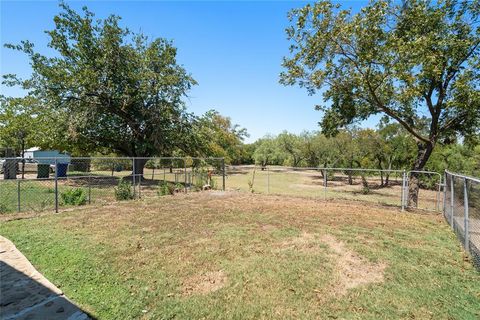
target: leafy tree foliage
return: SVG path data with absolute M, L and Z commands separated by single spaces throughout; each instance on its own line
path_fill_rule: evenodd
M 210 110 L 203 115 L 197 122 L 198 133 L 201 137 L 202 144 L 199 149 L 203 148 L 206 149 L 202 152 L 204 156 L 221 157 L 225 158 L 226 164 L 236 160 L 245 157 L 244 153 L 245 151 L 242 147 L 243 139 L 249 136 L 245 129 L 236 124 L 234 125 L 229 117 L 224 117 L 214 110 Z
M 30 96 L 19 98 L 9 98 L 0 96 L 0 145 L 1 147 L 14 149 L 17 155 L 22 155 L 25 149 L 36 146 L 48 148 L 55 148 L 64 151 L 68 143 L 65 136 L 61 133 L 67 130 L 65 123 L 60 117 L 64 114 L 59 114 L 52 110 L 47 109 L 42 106 L 37 99 Z
M 320 126 L 326 134 L 336 134 L 340 128 L 375 114 L 383 114 L 401 125 L 415 140 L 417 146 L 416 157 L 411 167 L 414 171 L 423 169 L 438 142 L 449 136 L 461 135 L 467 137 L 476 134 L 480 127 L 480 47 L 480 29 L 479 24 L 480 2 L 476 0 L 455 1 L 451 0 L 430 1 L 416 0 L 397 2 L 386 0 L 375 0 L 355 14 L 329 1 L 320 1 L 292 11 L 289 16 L 293 25 L 286 30 L 291 43 L 291 57 L 284 59 L 285 72 L 281 73 L 281 83 L 288 85 L 298 84 L 312 94 L 322 88 L 325 104 L 316 107 L 325 112 Z M 412 175 L 409 202 L 416 204 L 418 196 L 418 176 Z
M 253 154 L 253 156 L 255 163 L 260 164 L 263 168 L 268 165 L 283 164 L 285 159 L 285 155 L 280 148 L 278 142 L 276 138 L 272 136 L 266 136 L 258 141 L 256 144 L 256 148 Z
M 160 38 L 151 41 L 142 34 L 135 34 L 120 26 L 120 17 L 112 15 L 103 20 L 96 20 L 93 13 L 84 8 L 82 13 L 77 13 L 65 4 L 61 3 L 62 12 L 54 17 L 55 28 L 47 32 L 50 38 L 49 47 L 55 50 L 56 54 L 49 57 L 36 52 L 32 43 L 24 41 L 19 45 L 6 45 L 10 48 L 22 51 L 30 57 L 33 74 L 29 80 L 22 80 L 12 75 L 5 76 L 5 82 L 12 85 L 19 84 L 25 89 L 46 108 L 50 108 L 66 118 L 68 139 L 70 144 L 75 144 L 76 148 L 86 153 L 106 148 L 122 155 L 141 157 L 170 154 L 175 149 L 188 150 L 196 139 L 192 136 L 193 116 L 187 113 L 182 99 L 196 82 L 176 60 L 176 49 L 170 41 Z M 143 173 L 144 160 L 137 163 L 138 173 Z

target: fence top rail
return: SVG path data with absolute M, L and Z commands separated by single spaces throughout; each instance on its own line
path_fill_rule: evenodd
M 274 166 L 265 166 L 266 169 L 276 169 L 274 168 L 285 169 L 294 171 L 307 170 L 323 170 L 346 171 L 356 171 L 383 172 L 392 172 L 401 173 L 406 172 L 406 170 L 390 169 L 383 169 L 361 168 L 352 168 L 320 167 L 296 167 Z M 231 168 L 240 167 L 249 167 L 249 165 L 230 165 L 227 167 Z M 261 166 L 254 165 L 250 165 L 251 166 L 256 168 L 257 167 L 263 167 Z
M 447 170 L 445 170 L 445 173 L 455 177 L 467 179 L 475 182 L 480 183 L 480 179 L 478 178 L 473 177 L 465 175 L 454 173 Z
M 434 174 L 442 176 L 441 175 L 439 172 L 431 171 L 414 170 L 413 170 L 411 170 L 406 173 L 413 173 L 428 174 Z
M 162 159 L 169 160 L 183 160 L 187 159 L 198 160 L 225 160 L 221 157 L 188 157 L 190 156 L 184 157 L 159 157 L 161 156 L 153 157 L 74 157 L 66 156 L 64 157 L 40 157 L 30 158 L 14 157 L 0 158 L 0 160 L 25 160 L 29 159 L 40 160 L 66 160 L 70 159 L 79 160 L 102 159 L 107 160 L 120 160 L 143 159 L 157 159 L 164 160 Z

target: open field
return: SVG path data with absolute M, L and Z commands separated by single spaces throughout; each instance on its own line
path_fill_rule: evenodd
M 462 251 L 458 242 L 441 216 L 403 213 L 396 209 L 358 203 L 323 202 L 305 198 L 214 191 L 144 199 L 92 208 L 81 208 L 59 214 L 47 214 L 37 218 L 7 221 L 16 215 L 3 216 L 0 233 L 13 241 L 41 272 L 84 309 L 101 319 L 214 319 L 266 319 L 270 318 L 287 319 L 478 319 L 480 315 L 480 273 L 475 270 Z
M 253 181 L 253 191 L 257 193 L 302 196 L 320 199 L 335 199 L 356 200 L 394 206 L 401 206 L 402 184 L 402 178 L 401 173 L 390 173 L 389 186 L 381 186 L 381 180 L 379 172 L 373 172 L 366 176 L 370 189 L 367 193 L 363 191 L 361 178 L 359 173 L 352 176 L 352 185 L 348 181 L 348 177 L 341 171 L 329 170 L 327 177 L 327 189 L 324 188 L 324 182 L 322 174 L 317 170 L 298 168 L 294 169 L 282 167 L 272 167 L 268 170 L 263 171 L 258 167 L 254 170 L 253 166 L 241 166 L 231 170 L 227 176 L 226 184 L 228 188 L 244 191 L 249 191 L 249 181 Z M 418 208 L 440 211 L 443 204 L 443 194 L 438 192 L 438 183 L 434 190 L 423 188 L 419 190 L 419 197 Z

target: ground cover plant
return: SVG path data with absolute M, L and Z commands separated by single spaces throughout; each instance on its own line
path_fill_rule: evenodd
M 51 214 L 31 219 L 5 221 L 15 216 L 4 216 L 0 228 L 0 234 L 11 239 L 46 276 L 84 309 L 101 319 L 198 319 L 202 318 L 245 319 L 273 318 L 292 319 L 327 319 L 332 318 L 355 319 L 477 319 L 480 315 L 480 273 L 474 269 L 440 215 L 402 213 L 398 210 L 359 203 L 322 202 L 305 198 L 213 191 L 198 193 L 181 193 L 171 197 L 152 198 L 118 203 L 96 208 L 80 208 L 57 215 Z

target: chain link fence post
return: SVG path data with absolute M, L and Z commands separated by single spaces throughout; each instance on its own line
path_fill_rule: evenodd
M 91 204 L 91 171 L 88 176 L 88 181 L 87 179 L 88 187 L 88 203 Z
M 136 196 L 136 179 L 135 175 L 136 175 L 135 161 L 135 157 L 133 157 L 132 160 L 132 177 L 133 193 L 133 197 L 135 200 Z
M 58 213 L 58 203 L 59 205 L 58 196 L 58 161 L 56 157 L 54 162 L 55 164 L 55 177 L 54 175 L 55 183 L 55 212 Z
M 468 186 L 468 182 L 466 178 L 464 178 L 464 220 L 465 240 L 465 250 L 469 253 L 470 253 L 469 246 L 469 211 Z
M 138 179 L 138 199 L 142 198 L 141 197 L 141 188 L 142 174 L 139 174 Z
M 450 205 L 450 222 L 453 228 L 454 224 L 454 180 L 453 176 L 451 176 L 450 183 L 450 194 L 451 198 Z
M 226 179 L 225 164 L 225 160 L 226 159 L 222 158 L 222 169 L 223 167 L 222 174 L 222 190 L 225 191 L 226 185 Z
M 187 162 L 187 158 L 183 158 L 184 168 L 184 190 L 186 194 L 187 192 Z
M 20 181 L 22 180 L 18 179 L 17 182 L 17 212 L 20 212 L 21 210 L 21 190 Z
M 443 189 L 443 213 L 445 218 L 447 218 L 446 202 L 447 194 L 447 173 L 445 169 L 444 173 L 443 184 L 444 191 Z
M 325 169 L 323 170 L 324 174 L 324 201 L 328 200 L 327 199 L 327 169 Z
M 267 173 L 267 194 L 270 194 L 270 172 L 269 167 L 266 167 Z
M 405 200 L 406 176 L 406 172 L 407 171 L 403 170 L 402 177 L 402 181 L 401 198 L 401 211 L 404 211 L 405 209 Z

